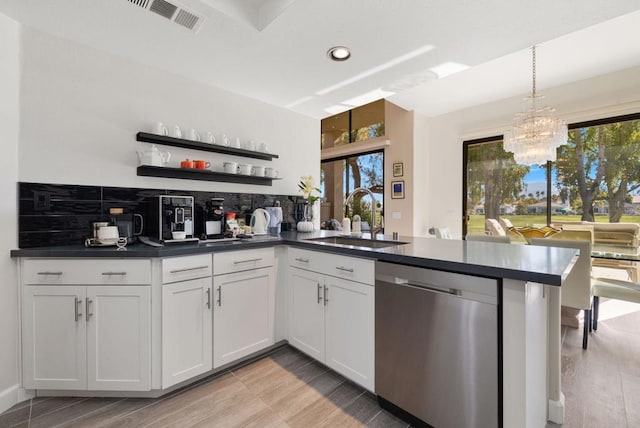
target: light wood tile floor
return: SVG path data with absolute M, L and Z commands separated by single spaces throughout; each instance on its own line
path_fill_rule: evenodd
M 38 398 L 18 404 L 0 416 L 0 427 L 106 427 L 110 428 L 145 427 L 324 427 L 408 427 L 407 423 L 381 409 L 375 396 L 291 347 L 286 346 L 261 359 L 241 367 L 222 373 L 181 390 L 157 399 L 77 398 Z
M 287 346 L 257 361 L 223 373 L 157 399 L 71 398 L 38 398 L 18 404 L 0 416 L 0 427 L 186 427 L 407 427 L 407 423 L 380 409 L 374 396 L 301 353 Z M 562 379 L 566 410 L 564 428 L 640 428 L 640 309 L 640 305 L 602 299 L 599 329 L 590 335 L 588 351 L 581 350 L 582 329 L 563 328 Z

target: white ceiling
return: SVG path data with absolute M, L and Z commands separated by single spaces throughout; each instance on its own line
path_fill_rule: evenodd
M 640 65 L 640 2 L 636 0 L 515 0 L 188 0 L 170 1 L 205 19 L 196 33 L 124 0 L 0 0 L 0 12 L 39 30 L 260 100 L 317 118 L 384 96 L 403 107 L 432 116 L 495 100 L 525 93 L 530 90 L 530 45 L 538 44 L 538 85 L 540 89 Z M 351 47 L 352 59 L 339 63 L 328 60 L 325 51 L 336 44 Z

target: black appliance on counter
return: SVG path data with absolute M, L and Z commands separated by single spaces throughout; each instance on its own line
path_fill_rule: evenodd
M 225 237 L 225 211 L 223 205 L 224 199 L 220 198 L 213 198 L 209 201 L 207 201 L 203 217 L 203 225 L 204 235 L 203 239 L 221 239 Z
M 190 196 L 164 195 L 160 195 L 151 199 L 149 205 L 149 210 L 146 227 L 148 237 L 154 241 L 170 243 L 173 242 L 181 242 L 197 240 L 194 236 L 194 198 Z M 172 232 L 186 232 L 186 239 L 173 239 Z
M 119 236 L 127 238 L 127 244 L 131 244 L 136 241 L 136 237 L 142 234 L 144 224 L 142 215 L 134 213 L 124 213 L 123 208 L 110 208 L 109 211 L 112 225 L 118 226 Z

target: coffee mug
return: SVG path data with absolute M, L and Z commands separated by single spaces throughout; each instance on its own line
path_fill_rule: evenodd
M 173 137 L 178 138 L 182 138 L 182 133 L 181 128 L 177 125 L 176 124 L 173 128 L 171 135 Z
M 211 166 L 210 162 L 208 162 L 204 160 L 194 160 L 193 162 L 195 166 L 196 169 L 205 169 L 210 167 Z
M 254 166 L 253 171 L 253 175 L 255 176 L 264 177 L 265 173 L 265 167 L 263 166 Z
M 237 166 L 238 172 L 238 173 L 244 175 L 251 175 L 253 170 L 252 165 L 246 164 L 241 164 Z
M 103 226 L 98 229 L 97 234 L 97 239 L 100 243 L 105 244 L 114 244 L 118 241 L 119 237 L 119 232 L 117 226 Z
M 206 141 L 211 144 L 216 144 L 216 139 L 214 135 L 211 131 L 208 131 L 206 135 Z
M 241 148 L 241 142 L 239 137 L 235 137 L 232 142 L 232 147 L 239 148 Z
M 221 134 L 220 140 L 220 144 L 224 145 L 225 146 L 230 146 L 230 142 L 231 144 L 229 137 L 225 134 Z
M 268 147 L 266 143 L 262 142 L 258 144 L 257 149 L 258 151 L 262 152 L 266 152 L 268 151 Z
M 199 133 L 193 128 L 191 128 L 188 134 L 188 138 L 193 141 L 200 141 L 201 138 L 200 137 Z
M 243 148 L 247 150 L 254 151 L 256 150 L 256 144 L 254 140 L 248 140 L 250 141 L 246 141 L 243 145 Z
M 156 122 L 154 129 L 154 133 L 158 135 L 167 136 L 169 135 L 168 130 L 165 125 L 161 122 Z
M 274 168 L 268 167 L 269 168 L 265 168 L 265 175 L 270 178 L 277 178 L 279 174 L 279 172 L 278 170 Z
M 237 172 L 238 165 L 237 162 L 224 162 L 223 164 L 224 172 L 227 173 L 232 174 L 236 174 Z
M 180 163 L 181 168 L 193 168 L 195 167 L 194 163 L 195 162 L 188 159 L 186 159 Z

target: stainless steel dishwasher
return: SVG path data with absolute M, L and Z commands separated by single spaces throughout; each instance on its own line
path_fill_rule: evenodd
M 499 329 L 498 280 L 387 263 L 376 262 L 375 315 L 375 391 L 382 406 L 393 411 L 398 408 L 434 427 L 499 427 L 501 423 L 501 364 L 498 333 Z

